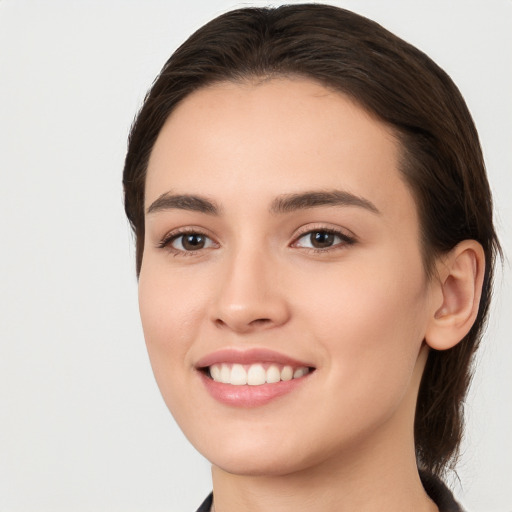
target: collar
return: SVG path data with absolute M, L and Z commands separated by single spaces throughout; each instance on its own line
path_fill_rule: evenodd
M 430 498 L 432 499 L 439 509 L 439 512 L 464 512 L 461 506 L 456 501 L 452 493 L 444 483 L 439 478 L 424 471 L 420 471 L 419 473 L 422 484 Z M 210 493 L 209 495 L 197 510 L 197 512 L 210 512 L 213 500 L 213 493 Z

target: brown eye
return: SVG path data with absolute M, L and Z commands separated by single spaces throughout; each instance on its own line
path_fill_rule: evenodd
M 338 231 L 324 230 L 320 229 L 318 230 L 313 230 L 306 233 L 299 237 L 293 245 L 295 247 L 319 250 L 340 247 L 340 248 L 355 243 L 354 239 Z
M 198 233 L 186 233 L 176 237 L 170 245 L 176 250 L 185 252 L 196 251 L 212 246 L 213 242 L 206 236 L 202 234 Z
M 334 233 L 323 231 L 316 231 L 309 234 L 311 246 L 315 248 L 325 248 L 330 247 L 334 244 L 336 237 Z

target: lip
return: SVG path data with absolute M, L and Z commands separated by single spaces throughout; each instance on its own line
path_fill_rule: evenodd
M 209 394 L 217 401 L 223 404 L 235 407 L 250 408 L 262 406 L 282 396 L 297 390 L 308 380 L 312 373 L 310 372 L 302 377 L 270 384 L 269 383 L 256 386 L 244 385 L 239 386 L 217 382 L 208 376 L 204 370 L 214 364 L 227 363 L 248 365 L 258 363 L 273 363 L 281 365 L 289 365 L 293 367 L 306 367 L 313 368 L 311 364 L 290 357 L 280 353 L 266 349 L 254 349 L 242 350 L 229 348 L 217 351 L 207 355 L 199 360 L 195 366 L 201 379 Z
M 309 367 L 313 366 L 310 363 L 298 360 L 275 351 L 257 348 L 244 350 L 229 348 L 216 351 L 201 358 L 195 365 L 197 369 L 205 368 L 214 364 L 225 363 L 240 364 L 273 363 L 298 367 L 302 366 Z

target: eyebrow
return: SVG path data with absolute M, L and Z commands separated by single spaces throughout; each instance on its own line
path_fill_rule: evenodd
M 166 192 L 157 198 L 148 208 L 146 212 L 147 214 L 165 210 L 176 209 L 192 211 L 218 216 L 220 209 L 215 202 L 204 197 L 194 195 L 182 194 L 173 194 Z
M 332 190 L 328 191 L 311 191 L 300 193 L 283 195 L 276 198 L 272 203 L 269 211 L 274 214 L 281 214 L 293 212 L 299 210 L 307 209 L 325 206 L 354 206 L 363 208 L 373 213 L 380 214 L 379 210 L 372 202 L 365 198 L 353 194 L 347 191 L 337 190 Z M 146 214 L 173 209 L 192 211 L 212 215 L 219 215 L 221 209 L 214 201 L 201 196 L 185 194 L 174 194 L 167 192 L 157 198 L 148 208 Z
M 373 213 L 380 214 L 379 210 L 372 202 L 365 198 L 353 194 L 347 191 L 337 190 L 331 190 L 327 191 L 312 191 L 295 194 L 289 194 L 276 198 L 271 205 L 271 213 L 287 213 L 299 210 L 325 206 L 354 206 L 363 208 Z

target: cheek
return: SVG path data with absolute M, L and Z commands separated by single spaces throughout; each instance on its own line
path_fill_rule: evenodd
M 399 399 L 409 383 L 424 336 L 427 316 L 427 298 L 425 280 L 422 267 L 392 258 L 381 257 L 370 265 L 364 261 L 336 269 L 332 268 L 316 275 L 314 288 L 304 283 L 304 289 L 308 288 L 308 300 L 299 316 L 306 318 L 308 323 L 302 329 L 311 329 L 323 350 L 332 380 L 337 382 L 336 389 L 353 389 L 354 404 L 377 400 L 394 401 Z
M 191 365 L 188 355 L 193 341 L 197 336 L 196 332 L 200 323 L 198 319 L 204 316 L 204 307 L 205 297 L 200 293 L 191 293 L 191 286 L 190 281 L 179 275 L 171 275 L 168 269 L 163 269 L 155 265 L 147 265 L 142 268 L 139 280 L 139 306 L 144 335 L 152 367 L 157 381 L 165 398 L 177 388 L 184 375 L 184 370 L 190 369 Z
M 415 326 L 425 310 L 427 298 L 427 286 L 420 258 L 409 259 L 404 256 L 400 257 L 379 253 L 371 257 L 357 256 L 346 262 L 316 268 L 314 273 L 306 271 L 300 281 L 300 290 L 296 290 L 294 295 L 300 296 L 305 306 L 303 313 L 313 318 L 317 317 L 326 330 L 337 329 L 342 337 L 346 329 L 355 326 L 362 332 L 373 329 L 400 332 L 405 328 Z M 361 338 L 363 345 L 373 340 Z

